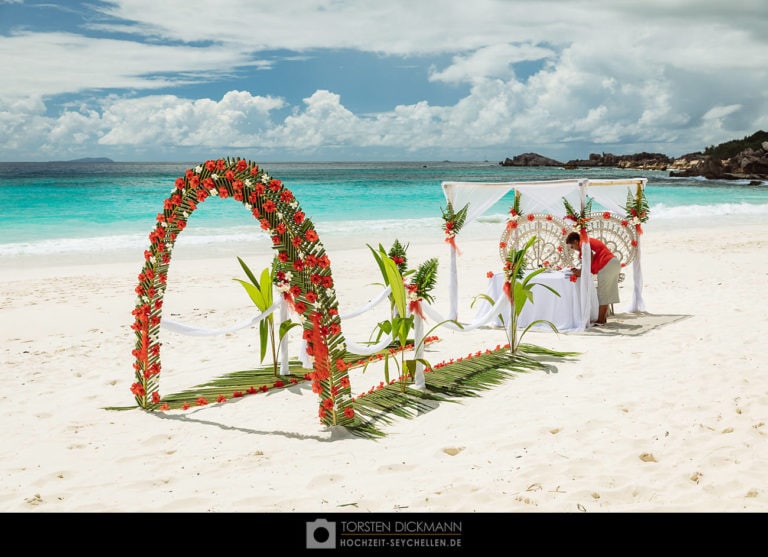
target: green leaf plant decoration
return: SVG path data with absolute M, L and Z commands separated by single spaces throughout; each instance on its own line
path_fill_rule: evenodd
M 518 335 L 518 325 L 519 317 L 528 302 L 534 303 L 534 298 L 532 290 L 537 284 L 548 290 L 559 297 L 559 292 L 547 285 L 534 282 L 534 278 L 548 269 L 539 268 L 525 274 L 526 262 L 526 253 L 536 241 L 536 236 L 531 236 L 524 246 L 519 250 L 509 249 L 504 266 L 505 280 L 503 290 L 505 295 L 509 298 L 511 306 L 510 314 L 508 319 L 500 314 L 508 340 L 511 354 L 518 355 L 523 347 L 522 340 L 526 333 L 534 326 L 538 324 L 547 324 L 555 333 L 559 333 L 555 325 L 548 320 L 538 319 L 531 322 Z M 481 294 L 474 299 L 483 298 L 492 305 L 496 302 L 485 294 Z
M 384 376 L 386 384 L 390 384 L 389 361 L 391 356 L 396 366 L 401 387 L 404 392 L 407 384 L 413 382 L 417 361 L 430 368 L 429 362 L 423 359 L 407 359 L 405 355 L 415 324 L 414 313 L 421 312 L 419 305 L 422 300 L 432 301 L 431 291 L 436 281 L 438 259 L 433 258 L 421 264 L 417 270 L 406 271 L 405 275 L 415 274 L 415 280 L 407 283 L 399 266 L 381 245 L 376 249 L 368 245 L 380 269 L 385 285 L 391 287 L 390 300 L 392 309 L 390 318 L 378 323 L 374 332 L 378 332 L 377 340 L 387 334 L 391 334 L 394 343 L 400 350 L 395 354 L 384 354 Z M 447 322 L 451 322 L 461 327 L 457 321 L 446 320 L 433 326 L 413 349 L 416 353 L 426 338 L 438 327 Z
M 244 288 L 255 305 L 262 313 L 268 310 L 273 304 L 273 284 L 274 276 L 272 271 L 268 268 L 263 269 L 258 280 L 247 265 L 241 258 L 237 257 L 239 262 L 250 282 L 235 278 Z M 268 345 L 270 346 L 273 365 L 273 372 L 275 376 L 279 375 L 278 363 L 279 347 L 287 332 L 300 324 L 288 320 L 281 322 L 276 338 L 274 312 L 259 322 L 260 344 L 260 364 L 264 361 Z
M 412 290 L 416 299 L 422 299 L 431 304 L 434 300 L 431 293 L 436 284 L 437 278 L 438 258 L 431 258 L 421 264 L 415 272 L 412 281 L 413 286 Z

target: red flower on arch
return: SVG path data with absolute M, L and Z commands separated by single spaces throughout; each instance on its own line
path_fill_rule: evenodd
M 298 206 L 293 192 L 285 188 L 280 180 L 271 178 L 257 166 L 242 159 L 210 159 L 195 167 L 186 169 L 183 176 L 175 180 L 173 191 L 163 203 L 163 211 L 157 215 L 156 225 L 149 235 L 150 247 L 143 252 L 143 265 L 135 290 L 140 299 L 133 313 L 135 319 L 131 327 L 138 341 L 131 353 L 135 360 L 132 367 L 136 378 L 130 389 L 140 406 L 169 409 L 168 403 L 162 403 L 156 378 L 161 373 L 160 346 L 156 333 L 163 307 L 162 298 L 167 282 L 167 271 L 176 238 L 185 227 L 190 214 L 210 196 L 233 198 L 244 205 L 275 242 L 275 282 L 286 296 L 285 285 L 292 292 L 304 283 L 306 275 L 296 275 L 309 267 L 317 277 L 316 284 L 329 289 L 334 283 L 329 271 L 330 261 L 320 246 L 304 244 L 319 242 L 319 237 Z M 339 349 L 330 350 L 325 341 L 325 337 L 339 337 L 341 330 L 335 300 L 309 292 L 300 300 L 294 296 L 292 305 L 305 319 L 305 336 L 308 331 L 316 358 L 324 345 L 326 361 L 323 377 L 316 380 L 321 402 L 320 418 L 329 425 L 354 418 L 349 391 L 348 365 L 340 357 Z M 216 396 L 217 402 L 243 397 L 243 390 Z M 182 408 L 187 409 L 192 405 L 203 406 L 209 404 L 207 397 L 199 397 L 193 401 L 183 403 Z M 308 311 L 317 316 L 316 327 L 307 327 Z M 254 386 L 245 391 L 250 395 L 258 391 Z M 279 380 L 272 384 L 276 387 L 285 385 Z M 289 271 L 300 280 L 294 283 Z M 313 307 L 306 307 L 309 300 L 315 301 Z M 269 388 L 265 385 L 257 389 L 264 392 Z

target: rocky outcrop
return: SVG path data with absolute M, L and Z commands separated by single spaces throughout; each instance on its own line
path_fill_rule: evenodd
M 668 166 L 675 160 L 666 155 L 658 153 L 652 153 L 642 152 L 637 154 L 625 155 L 615 155 L 610 153 L 596 154 L 590 154 L 588 160 L 571 160 L 566 163 L 566 168 L 589 167 L 609 167 L 630 168 L 648 170 L 667 170 Z
M 565 163 L 543 156 L 537 153 L 525 153 L 511 158 L 507 158 L 498 164 L 505 166 L 558 166 L 567 168 L 590 167 L 608 167 L 633 168 L 651 170 L 665 170 L 675 160 L 663 154 L 644 152 L 630 155 L 614 155 L 609 153 L 597 154 L 590 154 L 587 160 L 580 159 L 572 160 Z
M 756 149 L 748 148 L 727 159 L 720 159 L 700 153 L 692 153 L 681 156 L 670 165 L 670 177 L 682 177 L 701 176 L 709 179 L 732 180 L 744 180 L 759 181 L 768 180 L 768 140 Z
M 516 156 L 511 159 L 507 157 L 504 161 L 498 163 L 503 166 L 515 166 L 519 167 L 524 166 L 528 167 L 533 166 L 558 166 L 562 167 L 563 163 L 543 156 L 536 153 L 526 153 Z
M 701 176 L 708 179 L 731 180 L 748 180 L 756 185 L 768 179 L 768 143 L 765 132 L 760 131 L 742 140 L 735 140 L 707 148 L 704 152 L 689 153 L 675 159 L 663 154 L 642 152 L 628 155 L 615 155 L 610 153 L 590 154 L 588 159 L 576 159 L 563 163 L 536 153 L 525 153 L 499 163 L 503 166 L 560 166 L 565 168 L 594 167 L 612 167 L 645 170 L 670 170 L 670 177 L 686 177 Z

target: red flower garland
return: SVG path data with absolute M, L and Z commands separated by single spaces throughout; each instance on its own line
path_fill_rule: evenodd
M 163 203 L 163 211 L 157 215 L 157 224 L 149 234 L 150 248 L 144 252 L 144 264 L 135 289 L 138 299 L 132 313 L 135 319 L 132 327 L 136 336 L 136 345 L 133 351 L 135 380 L 130 389 L 140 407 L 147 409 L 168 408 L 159 395 L 160 355 L 159 330 L 162 308 L 162 297 L 165 291 L 172 249 L 179 233 L 185 229 L 188 218 L 198 205 L 212 196 L 234 199 L 242 203 L 260 223 L 261 228 L 270 236 L 277 254 L 277 279 L 291 284 L 285 295 L 295 310 L 302 309 L 305 329 L 311 328 L 313 342 L 308 344 L 308 350 L 325 347 L 331 362 L 338 362 L 343 355 L 341 330 L 329 262 L 313 225 L 299 208 L 294 196 L 279 180 L 272 178 L 259 166 L 242 159 L 207 160 L 174 181 L 174 189 Z M 320 417 L 326 425 L 349 425 L 354 415 L 346 370 L 328 362 L 326 370 L 321 362 L 320 408 L 334 410 L 329 414 L 325 413 Z M 302 291 L 300 285 L 310 284 L 308 274 L 317 274 L 320 280 L 307 291 Z M 195 404 L 202 405 L 209 403 L 202 397 Z M 216 400 L 220 402 L 228 399 L 222 395 Z

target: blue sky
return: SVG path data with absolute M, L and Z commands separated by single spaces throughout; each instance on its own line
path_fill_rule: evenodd
M 66 1 L 0 0 L 0 161 L 42 161 L 104 156 L 120 161 L 195 161 L 224 156 L 239 156 L 262 162 L 416 160 L 499 161 L 528 151 L 565 161 L 596 153 L 630 154 L 645 151 L 677 156 L 768 128 L 768 11 L 763 0 L 534 0 L 289 0 L 161 0 Z

